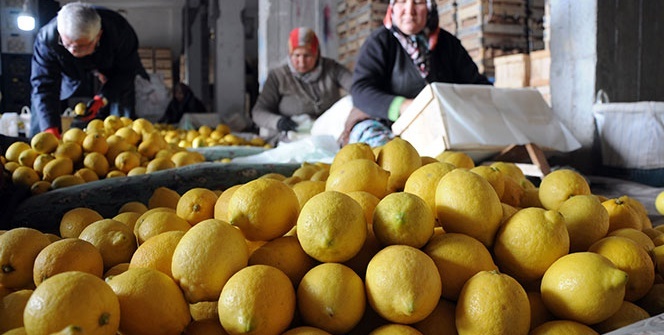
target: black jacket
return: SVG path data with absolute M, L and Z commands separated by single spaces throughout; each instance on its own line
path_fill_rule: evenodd
M 429 75 L 426 79 L 422 78 L 417 68 L 399 42 L 387 28 L 382 27 L 373 31 L 362 46 L 355 65 L 351 90 L 354 106 L 373 117 L 386 120 L 389 107 L 395 96 L 402 96 L 409 99 L 415 98 L 420 91 L 429 83 L 436 82 L 467 84 L 490 84 L 486 77 L 480 74 L 476 65 L 458 39 L 447 31 L 440 30 L 436 47 L 431 51 Z
M 146 75 L 137 51 L 139 43 L 136 33 L 123 16 L 116 12 L 108 9 L 96 8 L 101 18 L 102 32 L 99 43 L 94 53 L 82 58 L 75 58 L 59 42 L 59 34 L 57 30 L 57 17 L 53 19 L 39 30 L 35 40 L 32 61 L 31 83 L 32 87 L 32 118 L 37 119 L 41 130 L 61 125 L 60 112 L 60 101 L 72 96 L 90 74 L 91 70 L 96 70 L 105 75 L 108 80 L 101 93 L 111 101 L 123 94 L 128 89 L 134 90 L 134 81 L 137 74 Z

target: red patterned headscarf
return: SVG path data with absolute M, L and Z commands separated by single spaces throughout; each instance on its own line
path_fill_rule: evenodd
M 312 54 L 318 55 L 319 49 L 319 42 L 317 37 L 315 33 L 312 29 L 305 27 L 299 27 L 295 28 L 290 32 L 288 42 L 288 48 L 289 54 L 292 54 L 295 49 L 299 47 L 303 47 L 309 49 Z

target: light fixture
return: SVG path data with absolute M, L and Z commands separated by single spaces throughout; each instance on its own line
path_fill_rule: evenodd
M 22 10 L 17 17 L 17 25 L 20 30 L 25 31 L 31 31 L 35 29 L 36 21 L 31 8 L 30 4 L 31 0 L 25 0 L 23 4 Z

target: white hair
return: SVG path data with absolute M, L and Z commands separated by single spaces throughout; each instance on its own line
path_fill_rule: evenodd
M 72 2 L 64 5 L 59 11 L 57 17 L 57 28 L 59 33 L 72 40 L 84 38 L 91 40 L 96 37 L 101 29 L 101 18 L 93 6 L 89 4 L 80 2 Z

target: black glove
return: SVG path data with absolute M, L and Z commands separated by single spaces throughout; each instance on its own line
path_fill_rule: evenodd
M 277 125 L 277 129 L 280 131 L 285 131 L 283 132 L 291 131 L 296 129 L 298 125 L 297 123 L 290 119 L 290 117 L 284 116 L 278 121 Z

